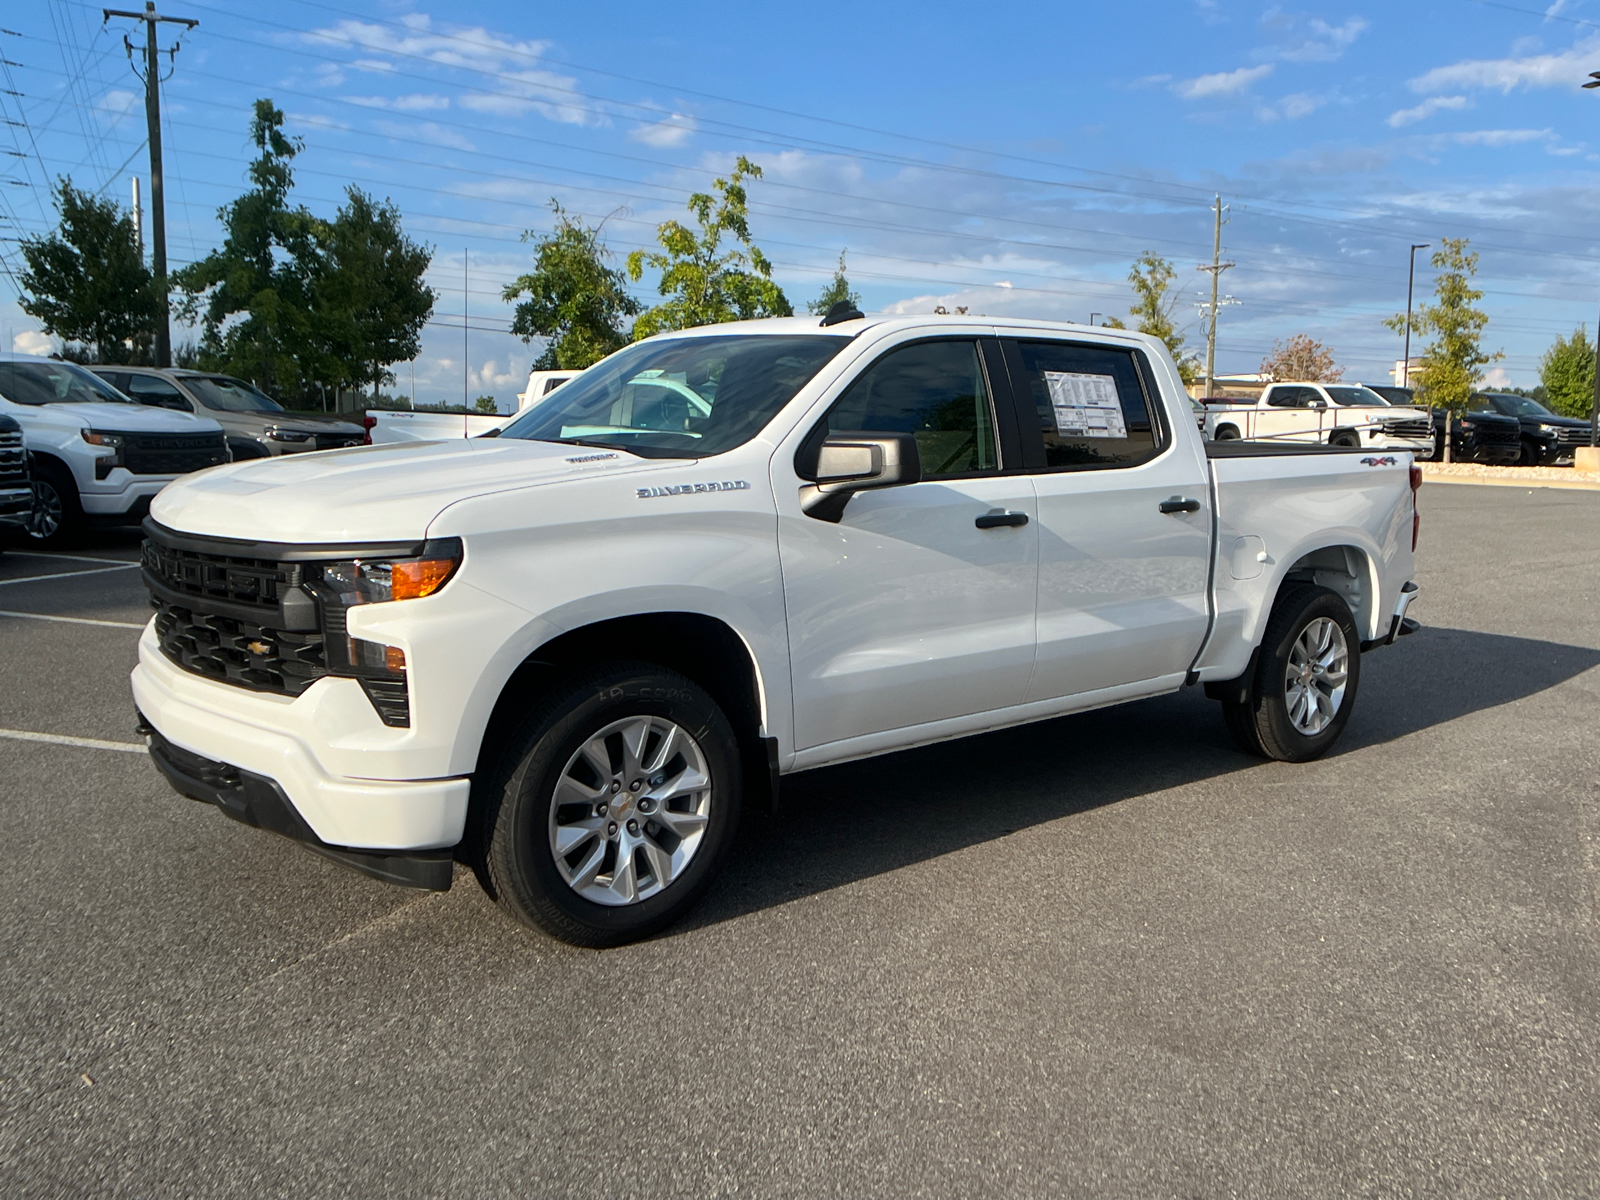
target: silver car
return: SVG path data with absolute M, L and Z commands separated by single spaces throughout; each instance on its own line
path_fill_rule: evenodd
M 363 426 L 337 416 L 286 409 L 258 389 L 234 377 L 202 371 L 99 364 L 90 368 L 126 395 L 143 404 L 191 412 L 214 419 L 223 427 L 234 459 L 258 458 L 303 451 L 330 449 L 363 444 L 367 438 Z

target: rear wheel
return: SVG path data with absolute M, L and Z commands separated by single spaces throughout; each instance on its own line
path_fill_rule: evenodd
M 487 891 L 514 917 L 575 945 L 612 946 L 648 936 L 681 917 L 705 892 L 730 847 L 742 809 L 739 748 L 727 718 L 703 690 L 680 674 L 646 663 L 617 663 L 598 668 L 557 690 L 508 741 L 499 769 L 488 773 L 479 825 L 479 876 Z
M 1359 683 L 1360 635 L 1344 599 L 1328 589 L 1312 585 L 1293 585 L 1278 597 L 1261 646 L 1254 675 L 1247 686 L 1223 698 L 1224 719 L 1237 744 L 1249 753 L 1280 761 L 1307 761 L 1325 754 L 1342 733 L 1354 704 Z

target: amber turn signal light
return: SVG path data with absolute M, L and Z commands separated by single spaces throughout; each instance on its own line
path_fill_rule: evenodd
M 448 579 L 458 564 L 458 560 L 450 558 L 424 559 L 393 562 L 391 572 L 391 599 L 396 600 L 427 597 L 439 589 Z

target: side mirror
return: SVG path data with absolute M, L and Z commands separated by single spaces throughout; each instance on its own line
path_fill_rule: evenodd
M 856 491 L 920 482 L 922 477 L 920 457 L 915 439 L 910 435 L 872 435 L 832 434 L 825 439 L 818 453 L 814 482 L 801 488 L 801 509 L 807 516 L 837 524 L 850 499 Z
M 1313 409 L 1326 409 L 1328 406 L 1327 400 L 1320 398 L 1314 398 L 1308 402 L 1307 407 Z

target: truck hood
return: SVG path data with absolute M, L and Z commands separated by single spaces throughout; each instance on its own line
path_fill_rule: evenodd
M 163 489 L 151 506 L 151 517 L 167 528 L 201 535 L 303 544 L 420 539 L 433 519 L 450 504 L 477 496 L 601 473 L 630 473 L 643 469 L 687 465 L 682 459 L 665 464 L 623 452 L 517 439 L 463 439 L 447 442 L 402 443 L 244 461 L 182 478 Z
M 109 431 L 180 433 L 191 434 L 216 431 L 220 428 L 216 421 L 186 413 L 141 404 L 109 402 L 59 403 L 38 406 L 35 410 L 82 421 L 84 427 Z

